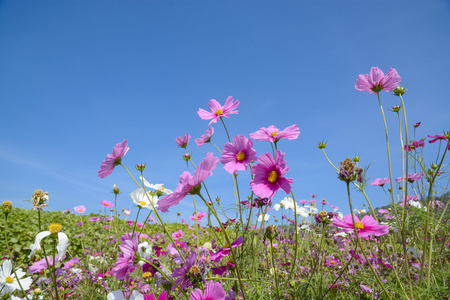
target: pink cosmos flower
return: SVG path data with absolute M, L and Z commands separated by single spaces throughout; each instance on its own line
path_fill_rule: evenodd
M 416 181 L 422 178 L 423 176 L 423 174 L 417 173 L 411 173 L 413 174 L 408 174 L 408 182 L 410 182 L 411 183 Z M 402 177 L 398 177 L 398 178 L 394 179 L 398 182 L 402 181 Z M 406 181 L 406 177 L 403 177 L 405 179 Z
M 372 67 L 369 74 L 360 74 L 356 80 L 355 89 L 359 91 L 367 91 L 372 94 L 377 94 L 381 91 L 384 90 L 389 92 L 393 91 L 401 80 L 401 78 L 397 73 L 396 69 L 391 68 L 389 72 L 385 75 L 378 67 Z
M 128 151 L 129 149 L 128 145 L 128 141 L 126 139 L 121 143 L 119 143 L 114 146 L 112 154 L 107 154 L 106 160 L 103 161 L 98 172 L 98 176 L 101 178 L 104 178 L 110 175 L 116 166 L 120 164 L 123 157 Z
M 202 221 L 202 217 L 203 219 L 207 214 L 205 212 L 201 211 L 202 212 L 198 212 L 196 216 L 195 213 L 193 216 L 189 216 L 190 220 L 195 220 L 193 221 L 198 220 L 196 221 L 200 222 Z
M 383 187 L 386 184 L 390 183 L 390 179 L 388 178 L 378 178 L 371 182 L 371 185 L 375 186 L 379 186 Z
M 445 136 L 443 135 L 426 135 L 430 138 L 432 139 L 428 142 L 430 143 L 433 143 L 439 140 L 447 140 Z
M 216 261 L 216 262 L 220 261 L 221 258 L 229 255 L 230 254 L 230 250 L 231 248 L 235 248 L 243 244 L 244 240 L 243 236 L 241 236 L 238 238 L 229 245 L 225 245 L 224 248 L 219 248 L 217 252 L 213 253 L 212 252 L 211 259 L 212 261 Z
M 139 233 L 135 231 L 134 236 L 128 233 L 122 236 L 121 237 L 122 243 L 119 247 L 122 252 L 119 257 L 116 263 L 116 267 L 111 270 L 111 273 L 115 276 L 117 280 L 121 280 L 125 278 L 129 270 L 134 267 L 134 263 L 136 255 L 136 252 L 138 252 L 138 243 L 139 245 L 138 237 Z
M 179 147 L 184 148 L 186 148 L 189 141 L 191 137 L 190 135 L 186 133 L 183 137 L 177 137 L 175 140 L 175 141 Z
M 184 233 L 181 229 L 173 233 L 172 234 L 173 239 L 177 240 L 184 237 Z
M 378 212 L 382 214 L 388 214 L 389 212 L 389 210 L 385 209 L 378 209 Z
M 420 126 L 421 122 L 418 122 L 412 125 L 414 126 L 412 127 L 416 128 Z
M 257 160 L 256 154 L 256 150 L 252 149 L 253 143 L 251 140 L 247 138 L 243 135 L 237 135 L 233 137 L 233 143 L 229 143 L 225 144 L 221 158 L 221 163 L 224 164 L 224 169 L 231 174 L 235 173 L 239 170 L 247 170 L 247 166 L 253 161 Z
M 101 205 L 105 207 L 105 208 L 114 206 L 114 204 L 113 204 L 109 201 L 105 200 L 101 200 L 103 201 L 100 201 Z
M 225 300 L 226 296 L 226 292 L 224 290 L 222 286 L 219 282 L 215 283 L 211 280 L 205 284 L 204 294 L 201 289 L 197 289 L 193 291 L 192 292 L 190 296 L 189 300 Z
M 424 147 L 425 146 L 424 141 L 420 140 L 418 141 L 412 141 L 411 144 L 407 145 L 404 146 L 404 150 L 407 150 L 408 152 L 415 149 L 420 147 Z
M 84 205 L 81 205 L 74 207 L 75 212 L 81 213 L 80 214 L 85 212 L 86 210 L 85 206 Z
M 232 96 L 229 96 L 226 101 L 226 103 L 222 107 L 215 99 L 211 99 L 208 104 L 211 111 L 212 112 L 208 112 L 200 108 L 198 114 L 202 120 L 207 120 L 212 119 L 208 126 L 213 123 L 217 123 L 221 117 L 226 117 L 228 118 L 230 114 L 237 114 L 239 110 L 235 110 L 240 104 L 239 100 L 233 103 L 233 100 Z
M 262 198 L 272 198 L 277 192 L 281 188 L 284 192 L 289 193 L 291 190 L 291 184 L 293 183 L 293 179 L 283 177 L 289 169 L 286 165 L 284 158 L 284 153 L 277 149 L 274 160 L 270 153 L 261 154 L 258 159 L 258 163 L 253 167 L 252 172 L 255 176 L 250 183 L 252 191 L 258 196 Z
M 279 129 L 272 125 L 266 128 L 263 127 L 259 130 L 255 132 L 250 134 L 251 139 L 255 139 L 259 142 L 260 141 L 276 142 L 280 139 L 285 138 L 291 140 L 297 139 L 300 133 L 298 126 L 294 124 L 281 131 Z
M 76 257 L 73 258 L 65 263 L 63 269 L 66 269 L 67 270 L 74 267 L 75 265 L 79 263 L 79 259 Z
M 354 216 L 356 228 L 358 232 L 358 236 L 361 238 L 367 237 L 370 235 L 379 236 L 387 234 L 389 231 L 389 225 L 381 225 L 371 216 L 365 216 L 361 221 L 355 214 Z M 351 214 L 344 216 L 342 220 L 338 218 L 333 218 L 332 226 L 333 226 L 342 228 L 344 232 L 353 231 L 354 227 Z
M 210 142 L 213 134 L 214 134 L 214 129 L 213 127 L 209 127 L 206 131 L 206 133 L 199 138 L 195 140 L 195 142 L 197 145 L 199 147 L 205 144 Z
M 214 153 L 208 152 L 205 157 L 194 172 L 194 177 L 189 172 L 185 171 L 180 177 L 180 181 L 176 189 L 170 194 L 162 198 L 158 203 L 159 205 L 158 210 L 163 212 L 167 212 L 169 208 L 173 206 L 178 204 L 187 194 L 194 194 L 198 193 L 201 187 L 201 183 L 208 177 L 212 175 L 212 170 L 215 169 L 218 164 L 219 160 L 218 158 L 213 156 Z

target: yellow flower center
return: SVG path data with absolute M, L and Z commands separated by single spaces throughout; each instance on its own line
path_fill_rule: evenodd
M 278 133 L 279 132 L 272 132 L 271 135 L 271 137 L 275 137 Z
M 355 225 L 357 229 L 363 229 L 364 228 L 364 224 L 361 222 L 357 222 Z
M 221 109 L 217 109 L 219 110 L 216 110 L 215 114 L 218 116 L 223 114 L 223 111 Z
M 335 261 L 332 260 L 331 259 L 330 264 L 335 264 Z
M 236 155 L 236 159 L 239 161 L 243 161 L 244 160 L 246 156 L 245 157 L 245 153 L 241 152 L 240 152 Z
M 195 265 L 191 267 L 189 271 L 191 274 L 196 275 L 200 274 L 201 270 L 199 266 Z
M 10 201 L 3 201 L 2 205 L 4 206 L 2 207 L 12 207 L 12 202 Z
M 271 183 L 275 183 L 277 181 L 278 175 L 276 171 L 272 171 L 269 173 L 268 180 Z
M 153 275 L 149 272 L 145 272 L 144 274 L 143 272 L 143 278 L 146 279 L 151 277 Z
M 146 204 L 146 202 L 144 201 L 139 201 L 139 203 L 141 206 L 145 206 Z
M 161 191 L 165 190 L 164 189 L 164 187 L 161 187 Z
M 49 228 L 49 231 L 53 234 L 60 232 L 62 229 L 62 225 L 55 223 L 56 224 L 51 224 Z
M 15 279 L 9 276 L 5 278 L 5 281 L 8 283 L 13 283 L 14 280 Z
M 131 280 L 130 285 L 134 285 L 134 281 L 132 281 Z

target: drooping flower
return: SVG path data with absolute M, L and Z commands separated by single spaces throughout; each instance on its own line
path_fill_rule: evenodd
M 243 236 L 241 236 L 238 238 L 229 245 L 224 245 L 224 247 L 223 248 L 219 248 L 218 251 L 211 255 L 211 260 L 214 261 L 218 262 L 221 258 L 229 255 L 230 251 L 231 248 L 235 248 L 243 244 L 244 240 Z
M 295 124 L 288 127 L 281 131 L 273 125 L 271 125 L 267 128 L 263 127 L 259 130 L 255 132 L 250 134 L 250 137 L 257 140 L 258 142 L 261 141 L 276 142 L 280 139 L 285 138 L 291 140 L 297 139 L 300 134 L 299 127 Z
M 375 186 L 379 186 L 383 187 L 386 184 L 390 183 L 390 179 L 388 178 L 376 178 L 375 180 L 371 182 L 371 185 Z
M 369 74 L 360 74 L 356 80 L 355 89 L 359 91 L 367 91 L 372 94 L 377 94 L 381 91 L 384 90 L 389 92 L 393 91 L 401 80 L 401 78 L 397 73 L 396 69 L 391 68 L 389 72 L 385 75 L 378 67 L 372 67 Z
M 213 134 L 214 134 L 214 128 L 212 127 L 210 127 L 206 129 L 206 133 L 199 138 L 195 140 L 195 142 L 197 145 L 199 147 L 205 144 L 210 142 Z
M 25 291 L 27 291 L 32 283 L 32 277 L 22 278 L 27 274 L 20 269 L 22 268 L 16 269 L 17 279 L 14 273 L 12 264 L 10 260 L 5 260 L 2 265 L 0 269 L 0 288 L 1 294 L 6 293 L 11 293 L 16 290 L 20 290 L 21 288 L 19 284 L 19 281 Z
M 233 143 L 227 143 L 223 148 L 221 159 L 221 163 L 224 164 L 224 169 L 231 174 L 235 173 L 239 170 L 247 170 L 247 166 L 253 161 L 257 159 L 256 154 L 256 150 L 252 149 L 254 143 L 243 135 L 237 135 L 233 137 Z
M 284 154 L 279 150 L 276 151 L 275 160 L 270 153 L 261 154 L 258 159 L 258 163 L 253 167 L 252 172 L 255 176 L 250 183 L 252 191 L 258 196 L 262 198 L 272 198 L 277 192 L 281 188 L 284 192 L 289 193 L 291 190 L 291 184 L 293 183 L 293 179 L 283 177 L 290 168 L 286 166 L 286 162 L 284 159 Z
M 212 154 L 214 153 L 208 152 L 205 157 L 194 172 L 194 177 L 189 172 L 185 171 L 180 177 L 180 181 L 176 189 L 170 194 L 166 196 L 159 200 L 159 206 L 158 210 L 163 212 L 167 212 L 169 208 L 177 204 L 188 194 L 194 194 L 198 193 L 201 187 L 201 183 L 208 177 L 212 175 L 212 170 L 218 165 L 219 159 Z
M 189 141 L 191 137 L 190 135 L 186 133 L 183 137 L 177 137 L 175 140 L 175 141 L 179 147 L 184 148 L 186 148 Z
M 29 256 L 29 258 L 39 249 L 41 248 L 40 245 L 41 240 L 46 237 L 52 234 L 57 235 L 58 239 L 58 243 L 56 248 L 58 255 L 57 261 L 60 261 L 65 258 L 65 254 L 68 246 L 68 238 L 66 234 L 62 232 L 61 233 L 62 227 L 60 224 L 51 224 L 49 228 L 49 231 L 44 231 L 37 234 L 35 238 L 35 243 L 30 246 L 31 252 Z
M 220 283 L 214 283 L 212 279 L 211 281 L 207 282 L 203 293 L 201 289 L 197 289 L 193 291 L 192 292 L 190 296 L 189 300 L 225 300 L 226 297 L 226 293 Z
M 119 143 L 114 146 L 112 154 L 107 154 L 106 160 L 103 161 L 98 172 L 98 176 L 101 178 L 104 178 L 110 175 L 116 166 L 120 164 L 124 155 L 128 152 L 129 148 L 128 146 L 128 142 L 126 139 L 121 143 Z
M 371 216 L 365 216 L 361 221 L 355 214 L 354 216 L 356 229 L 360 238 L 368 237 L 369 235 L 380 236 L 387 234 L 389 231 L 389 225 L 381 225 Z M 333 226 L 342 228 L 342 231 L 346 232 L 354 230 L 353 219 L 351 214 L 343 216 L 343 221 L 339 218 L 334 218 L 332 224 Z
M 119 247 L 122 252 L 119 255 L 119 257 L 116 263 L 116 267 L 113 268 L 111 272 L 116 278 L 117 280 L 121 280 L 125 278 L 128 272 L 131 268 L 135 266 L 136 252 L 138 252 L 138 246 L 139 244 L 138 239 L 139 233 L 135 232 L 133 236 L 128 233 L 121 237 L 122 243 Z
M 84 205 L 80 205 L 75 207 L 74 208 L 75 212 L 79 213 L 80 214 L 85 212 L 86 211 L 86 207 Z
M 172 193 L 172 190 L 165 188 L 163 184 L 150 184 L 146 179 L 141 176 L 140 175 L 140 180 L 143 181 L 143 182 L 145 186 L 150 188 L 156 190 L 156 191 L 159 197 L 160 196 L 163 194 L 167 195 L 168 194 Z
M 420 147 L 424 147 L 425 145 L 423 140 L 418 140 L 420 141 L 412 141 L 411 144 L 407 145 L 404 146 L 404 150 L 407 150 L 409 152 L 412 150 L 414 150 Z
M 139 207 L 144 208 L 146 208 L 152 210 L 157 207 L 158 207 L 158 197 L 155 195 L 153 195 L 149 192 L 145 193 L 144 189 L 140 188 L 139 188 L 135 190 L 130 194 L 130 196 L 135 204 L 136 203 Z
M 234 101 L 232 96 L 229 96 L 225 103 L 222 107 L 215 99 L 211 99 L 208 104 L 209 108 L 212 112 L 207 112 L 206 110 L 199 108 L 198 114 L 202 120 L 207 120 L 212 119 L 208 125 L 208 126 L 213 123 L 217 123 L 221 117 L 226 117 L 228 118 L 230 114 L 237 114 L 239 110 L 235 110 L 240 104 L 239 100 Z
M 412 174 L 408 174 L 408 182 L 412 183 L 422 178 L 423 176 L 423 174 L 417 173 L 410 173 Z M 403 178 L 405 181 L 406 179 L 406 177 L 399 177 L 395 179 L 397 182 L 401 182 Z

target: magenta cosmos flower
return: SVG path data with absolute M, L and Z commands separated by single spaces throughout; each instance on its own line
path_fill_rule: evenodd
M 285 138 L 291 140 L 297 139 L 300 133 L 298 126 L 294 124 L 281 131 L 273 125 L 266 128 L 263 127 L 259 130 L 255 132 L 250 134 L 250 137 L 257 140 L 258 142 L 261 141 L 276 142 L 280 139 Z
M 101 200 L 103 201 L 100 201 L 101 205 L 105 207 L 105 208 L 114 206 L 114 204 L 113 204 L 109 201 L 105 200 Z
M 212 175 L 212 170 L 215 169 L 218 164 L 219 160 L 218 158 L 213 156 L 214 153 L 208 152 L 205 157 L 194 172 L 194 177 L 189 172 L 185 171 L 180 177 L 180 181 L 176 189 L 170 194 L 162 198 L 158 203 L 159 207 L 157 209 L 163 212 L 167 212 L 169 208 L 173 206 L 178 204 L 187 194 L 194 194 L 198 193 L 201 187 L 201 183 L 208 177 Z
M 293 179 L 283 177 L 289 169 L 286 165 L 284 158 L 284 154 L 279 150 L 276 151 L 275 160 L 270 153 L 261 154 L 258 159 L 258 163 L 253 167 L 252 172 L 255 176 L 250 183 L 252 191 L 258 196 L 262 198 L 272 198 L 280 188 L 288 194 L 291 190 L 291 184 L 293 183 Z
M 391 68 L 389 72 L 385 75 L 378 67 L 372 67 L 369 74 L 360 74 L 356 80 L 355 89 L 359 91 L 367 91 L 372 94 L 377 94 L 381 91 L 384 90 L 389 92 L 393 91 L 401 80 L 401 78 L 397 73 L 396 69 Z
M 226 293 L 220 283 L 214 283 L 212 279 L 211 281 L 207 282 L 203 293 L 201 289 L 197 289 L 193 291 L 192 292 L 190 296 L 189 300 L 224 300 L 226 297 Z
M 230 114 L 237 114 L 239 110 L 235 110 L 240 104 L 239 99 L 234 102 L 232 96 L 229 96 L 226 101 L 223 107 L 215 99 L 211 99 L 208 104 L 209 108 L 212 112 L 207 112 L 206 110 L 199 108 L 198 114 L 202 120 L 207 120 L 212 119 L 208 126 L 213 123 L 217 123 L 221 117 L 226 117 L 228 118 Z
M 122 243 L 119 247 L 122 252 L 119 257 L 116 263 L 116 267 L 111 270 L 111 273 L 115 276 L 117 280 L 121 280 L 125 278 L 129 270 L 135 266 L 136 253 L 138 250 L 139 241 L 138 240 L 139 233 L 135 232 L 133 236 L 131 234 L 127 233 L 121 237 Z
M 179 147 L 184 148 L 186 148 L 189 141 L 191 137 L 190 135 L 186 133 L 183 137 L 177 137 L 175 140 L 175 141 Z
M 116 166 L 120 164 L 123 157 L 128 151 L 129 149 L 128 145 L 128 141 L 126 139 L 121 143 L 119 143 L 114 146 L 112 154 L 107 154 L 106 160 L 103 161 L 98 172 L 98 176 L 101 178 L 104 178 L 110 175 Z
M 371 216 L 366 216 L 361 220 L 354 214 L 355 223 L 358 234 L 360 238 L 368 237 L 370 235 L 379 236 L 387 234 L 389 231 L 389 225 L 381 225 Z M 333 226 L 342 228 L 344 232 L 353 231 L 354 227 L 352 218 L 351 214 L 344 216 L 342 220 L 338 218 L 333 218 L 332 226 Z
M 199 138 L 195 140 L 195 142 L 197 145 L 199 147 L 205 144 L 210 142 L 213 134 L 214 134 L 214 129 L 213 127 L 209 127 L 206 131 L 206 133 Z
M 221 163 L 224 164 L 224 169 L 231 174 L 235 173 L 239 170 L 246 170 L 248 165 L 253 161 L 257 159 L 256 155 L 256 151 L 252 148 L 253 142 L 249 139 L 242 135 L 238 135 L 233 137 L 233 143 L 229 143 L 225 144 L 221 158 Z

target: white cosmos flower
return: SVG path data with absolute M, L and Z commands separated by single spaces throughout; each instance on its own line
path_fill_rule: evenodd
M 309 214 L 308 209 L 302 206 L 303 207 L 297 207 L 297 214 L 301 216 L 306 218 L 306 216 L 307 218 Z
M 11 293 L 16 290 L 20 289 L 19 281 L 25 291 L 29 289 L 32 282 L 31 277 L 23 278 L 26 274 L 21 268 L 16 270 L 17 278 L 16 278 L 12 268 L 12 264 L 10 260 L 5 260 L 2 265 L 0 269 L 0 290 L 2 290 L 2 294 L 5 293 Z
M 123 296 L 123 292 L 119 290 L 111 292 L 107 295 L 107 300 L 125 300 L 127 299 Z M 129 299 L 130 300 L 144 300 L 144 296 L 140 293 L 134 290 Z
M 36 250 L 40 249 L 40 243 L 42 239 L 52 234 L 57 234 L 58 239 L 58 243 L 56 249 L 58 254 L 57 261 L 60 261 L 64 259 L 67 248 L 69 244 L 68 242 L 68 238 L 66 234 L 60 231 L 63 227 L 59 224 L 51 224 L 49 228 L 49 231 L 44 231 L 37 234 L 35 238 L 35 243 L 30 246 L 31 252 L 29 256 L 30 259 L 33 254 L 35 254 Z
M 357 210 L 359 209 L 354 209 L 354 211 L 357 215 L 358 214 L 366 213 L 366 210 L 365 209 L 361 209 Z
M 139 207 L 146 208 L 152 210 L 158 206 L 157 201 L 158 203 L 158 197 L 155 195 L 151 195 L 151 193 L 147 191 L 147 195 L 145 194 L 144 189 L 140 188 L 135 190 L 130 194 L 130 195 L 134 203 L 136 203 Z M 153 206 L 152 205 L 153 202 Z
M 278 211 L 279 211 L 279 210 L 281 207 L 281 205 L 279 204 L 275 204 L 274 207 L 275 210 Z
M 264 221 L 268 221 L 270 217 L 270 215 L 268 214 L 260 214 L 258 217 L 258 222 L 262 222 L 264 219 Z
M 140 175 L 140 179 L 143 180 L 145 186 L 161 192 L 167 195 L 172 193 L 173 192 L 169 189 L 164 188 L 163 184 L 150 184 L 146 179 L 141 176 Z
M 281 201 L 281 205 L 285 207 L 287 209 L 294 209 L 294 203 L 293 199 L 288 196 L 287 196 Z
M 151 245 L 147 242 L 143 242 L 138 245 L 138 252 L 140 257 L 142 258 L 149 259 L 152 253 L 152 245 Z

